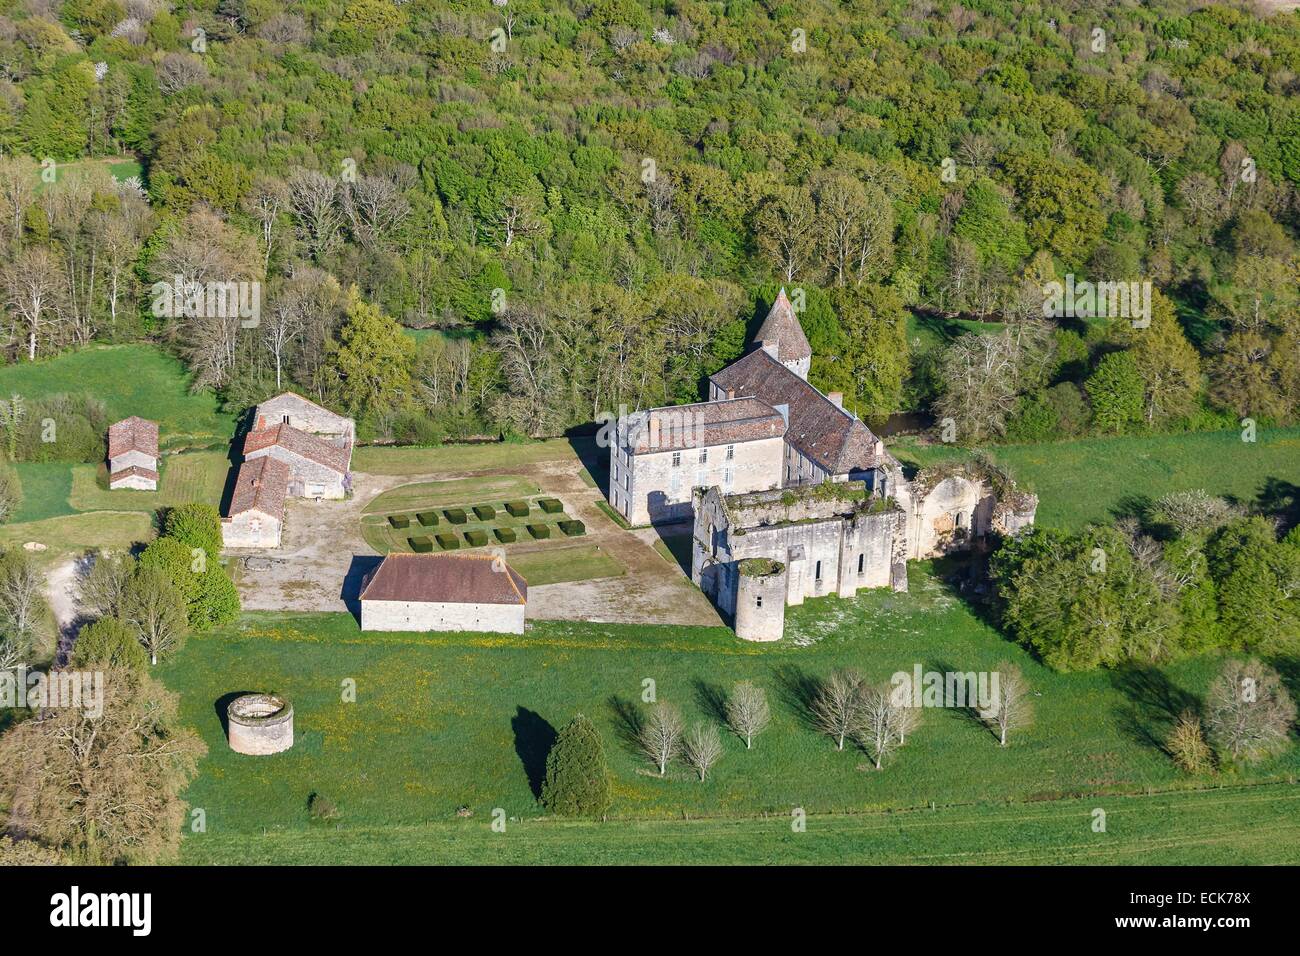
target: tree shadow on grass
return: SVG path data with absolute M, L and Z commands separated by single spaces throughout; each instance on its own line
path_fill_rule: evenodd
M 793 712 L 803 725 L 811 729 L 819 730 L 815 708 L 815 702 L 821 690 L 823 680 L 792 664 L 775 667 L 772 672 L 776 688 L 776 695 L 783 705 Z
M 1264 482 L 1256 498 L 1256 506 L 1262 511 L 1277 518 L 1281 522 L 1283 534 L 1300 523 L 1300 485 L 1275 477 L 1268 477 Z
M 727 694 L 722 686 L 710 683 L 700 678 L 695 678 L 692 682 L 696 703 L 702 713 L 723 725 L 727 725 L 727 716 L 726 712 Z
M 611 695 L 607 702 L 614 721 L 615 736 L 623 747 L 634 753 L 639 752 L 639 739 L 643 723 L 643 715 L 633 702 L 616 695 Z
M 969 691 L 965 691 L 966 700 L 959 702 L 955 699 L 949 700 L 946 679 L 943 694 L 943 709 L 951 713 L 958 719 L 990 735 L 996 740 L 1000 740 L 1000 735 L 996 725 L 985 719 L 979 714 L 978 687 L 979 689 L 978 672 L 976 672 L 976 699 L 972 700 Z M 927 663 L 927 669 L 945 675 L 953 673 L 964 673 L 964 671 L 947 660 L 939 659 Z M 987 687 L 991 688 L 991 683 L 987 683 Z
M 1155 667 L 1138 665 L 1113 671 L 1110 676 L 1111 684 L 1127 698 L 1127 704 L 1119 708 L 1117 714 L 1120 729 L 1138 742 L 1168 754 L 1167 740 L 1171 730 L 1184 711 L 1199 712 L 1200 703 L 1196 697 L 1175 685 L 1162 671 Z
M 515 750 L 520 760 L 535 798 L 540 799 L 546 768 L 547 758 L 556 740 L 557 732 L 553 726 L 537 713 L 522 706 L 517 706 L 516 715 L 510 720 L 515 741 Z

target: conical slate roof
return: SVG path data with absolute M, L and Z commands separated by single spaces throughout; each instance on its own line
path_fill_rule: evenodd
M 755 342 L 759 344 L 776 342 L 778 351 L 777 358 L 783 363 L 812 357 L 811 349 L 784 288 L 782 288 L 763 323 L 755 337 Z

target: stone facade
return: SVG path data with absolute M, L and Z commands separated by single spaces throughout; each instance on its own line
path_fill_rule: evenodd
M 246 454 L 246 460 L 252 460 L 262 456 L 270 456 L 284 463 L 289 469 L 289 482 L 286 493 L 291 497 L 304 497 L 336 500 L 345 498 L 348 485 L 348 472 L 306 457 L 280 444 L 276 444 Z
M 293 707 L 291 703 L 277 695 L 255 694 L 241 696 L 232 701 L 227 710 L 227 730 L 229 746 L 238 753 L 258 756 L 275 754 L 291 749 L 294 741 Z
M 301 431 L 317 435 L 346 439 L 349 445 L 355 443 L 355 422 L 347 417 L 333 412 L 292 392 L 286 392 L 260 403 L 254 414 L 254 428 L 266 428 L 281 423 L 288 424 Z
M 159 476 L 158 462 L 159 450 L 159 427 L 157 423 L 134 416 L 112 424 L 108 431 L 108 465 L 110 489 L 156 490 Z
M 734 620 L 735 631 L 742 639 L 763 642 L 781 640 L 784 632 L 784 608 L 788 585 L 787 567 L 779 562 L 762 559 L 747 559 L 738 562 Z
M 387 601 L 363 599 L 361 603 L 361 630 L 366 631 L 467 631 L 523 634 L 526 609 L 523 604 L 508 605 L 502 604 L 401 601 Z
M 230 548 L 274 549 L 280 547 L 282 535 L 283 517 L 251 509 L 222 519 L 223 546 Z

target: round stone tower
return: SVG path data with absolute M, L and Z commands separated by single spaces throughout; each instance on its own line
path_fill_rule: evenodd
M 279 696 L 270 694 L 249 694 L 237 698 L 229 704 L 227 715 L 228 742 L 235 752 L 250 755 L 268 755 L 282 752 L 292 747 L 294 740 L 292 703 Z
M 783 563 L 765 558 L 748 558 L 739 562 L 734 625 L 737 635 L 743 639 L 753 641 L 776 641 L 783 637 L 785 607 L 788 583 L 787 567 Z

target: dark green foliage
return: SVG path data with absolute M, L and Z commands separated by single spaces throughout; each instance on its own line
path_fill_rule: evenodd
M 514 529 L 506 527 L 498 527 L 493 530 L 496 537 L 501 543 L 512 543 L 516 541 L 516 533 Z
M 443 513 L 449 522 L 453 524 L 467 524 L 468 516 L 465 510 L 460 508 L 452 508 L 450 509 L 445 509 Z
M 443 550 L 455 550 L 459 548 L 460 542 L 457 536 L 452 533 L 444 533 L 435 536 L 437 542 Z
M 469 545 L 476 547 L 481 546 L 486 544 L 488 540 L 488 534 L 486 530 L 476 529 L 464 533 L 465 539 Z
M 472 509 L 477 519 L 481 521 L 488 521 L 493 520 L 496 516 L 496 509 L 490 505 L 475 505 Z
M 510 502 L 506 502 L 505 507 L 508 513 L 514 517 L 524 517 L 528 515 L 530 510 L 528 503 L 524 501 L 514 501 Z
M 585 534 L 585 525 L 582 521 L 574 519 L 564 520 L 557 523 L 561 531 L 567 536 L 580 536 Z
M 1120 433 L 1128 426 L 1140 420 L 1142 412 L 1143 382 L 1132 354 L 1126 351 L 1110 353 L 1104 357 L 1085 384 L 1092 405 L 1094 424 L 1103 432 Z
M 554 498 L 542 498 L 537 502 L 542 511 L 548 514 L 554 514 L 562 512 L 563 506 L 559 500 Z
M 546 760 L 546 772 L 541 791 L 541 802 L 552 813 L 568 816 L 602 816 L 609 808 L 612 798 L 608 767 L 600 734 L 590 720 L 579 713 L 559 733 Z
M 389 523 L 393 528 L 400 529 L 404 529 L 410 526 L 410 518 L 406 515 L 392 515 L 387 518 Z
M 550 526 L 543 524 L 528 524 L 527 529 L 532 537 L 536 539 L 545 539 L 550 537 Z
M 115 618 L 102 618 L 83 627 L 78 633 L 70 660 L 73 667 L 88 668 L 94 665 L 103 665 L 128 668 L 135 671 L 142 671 L 148 668 L 148 656 L 132 630 L 124 623 Z
M 433 542 L 431 538 L 427 536 L 411 536 L 408 540 L 410 546 L 415 553 L 424 553 L 431 552 L 433 547 Z
M 439 518 L 437 513 L 433 511 L 419 512 L 416 517 L 421 526 L 428 527 L 438 526 L 439 522 Z

